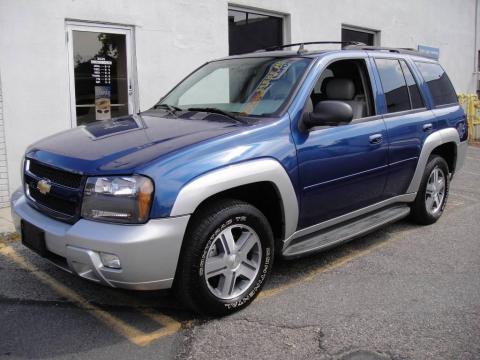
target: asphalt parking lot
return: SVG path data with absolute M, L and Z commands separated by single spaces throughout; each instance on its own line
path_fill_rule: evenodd
M 470 148 L 464 168 L 453 181 L 446 211 L 438 223 L 432 226 L 422 227 L 403 221 L 325 253 L 290 262 L 277 262 L 270 282 L 255 302 L 245 310 L 232 316 L 219 319 L 200 318 L 183 309 L 168 292 L 139 293 L 106 288 L 74 277 L 61 271 L 21 246 L 15 236 L 5 236 L 0 242 L 0 358 L 113 359 L 344 359 L 480 359 L 480 148 Z

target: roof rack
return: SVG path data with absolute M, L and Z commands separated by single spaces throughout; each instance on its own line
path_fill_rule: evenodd
M 344 47 L 345 50 L 356 50 L 379 51 L 383 51 L 395 53 L 412 55 L 430 58 L 434 59 L 434 57 L 427 54 L 419 51 L 412 48 L 393 48 L 389 47 L 371 46 L 361 45 L 355 44 L 351 44 Z
M 258 50 L 258 52 L 268 51 L 272 51 L 282 49 L 288 47 L 299 46 L 299 49 L 297 51 L 298 54 L 302 54 L 308 51 L 304 48 L 305 45 L 320 44 L 340 44 L 343 46 L 366 46 L 366 44 L 360 42 L 350 41 L 313 41 L 311 42 L 305 42 L 288 44 L 272 46 L 261 50 Z

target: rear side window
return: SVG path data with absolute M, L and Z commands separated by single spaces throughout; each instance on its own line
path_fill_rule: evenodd
M 401 60 L 400 62 L 405 78 L 407 84 L 411 102 L 412 109 L 423 108 L 424 104 L 417 84 L 410 70 L 405 61 Z
M 457 103 L 457 97 L 452 84 L 446 73 L 440 65 L 435 63 L 415 62 L 429 88 L 435 106 Z
M 388 113 L 392 113 L 411 109 L 410 104 L 410 100 L 406 82 L 403 73 L 401 66 L 398 60 L 394 59 L 375 59 L 386 100 L 387 110 Z

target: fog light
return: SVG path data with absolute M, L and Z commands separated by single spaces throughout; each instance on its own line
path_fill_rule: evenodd
M 113 254 L 100 252 L 100 256 L 103 266 L 114 269 L 121 269 L 120 261 L 119 257 Z

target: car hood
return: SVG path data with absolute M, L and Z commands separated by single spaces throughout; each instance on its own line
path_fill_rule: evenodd
M 198 117 L 188 118 L 162 117 L 149 112 L 106 121 L 101 121 L 62 132 L 43 139 L 32 145 L 27 151 L 27 157 L 73 172 L 91 175 L 100 173 L 125 174 L 132 172 L 137 168 L 159 157 L 209 139 L 230 133 L 240 131 L 247 125 L 235 123 L 215 114 L 207 115 L 200 119 Z

